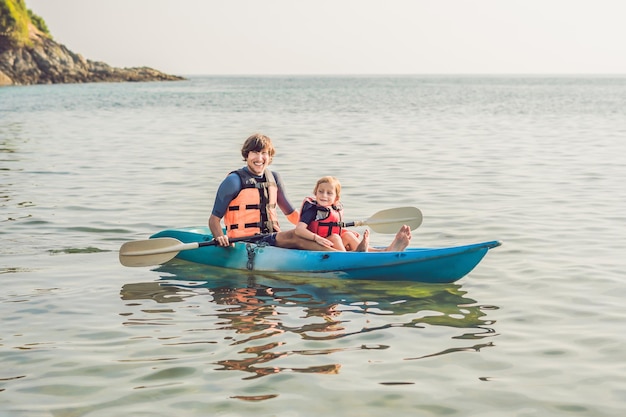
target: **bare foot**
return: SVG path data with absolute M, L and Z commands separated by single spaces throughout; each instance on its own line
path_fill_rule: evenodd
M 363 238 L 355 250 L 357 252 L 368 252 L 369 246 L 369 230 L 366 229 L 363 234 Z
M 386 251 L 402 251 L 409 245 L 411 238 L 411 231 L 409 226 L 403 225 L 397 233 L 395 238 L 393 242 L 386 249 Z

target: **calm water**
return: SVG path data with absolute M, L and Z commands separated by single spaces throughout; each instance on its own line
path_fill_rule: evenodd
M 624 306 L 626 204 L 626 78 L 590 77 L 197 77 L 184 82 L 7 87 L 0 89 L 0 416 L 336 416 L 622 416 L 626 410 L 626 312 Z M 297 205 L 321 175 L 332 174 L 342 179 L 347 218 L 365 219 L 380 209 L 409 205 L 422 208 L 425 223 L 412 234 L 414 246 L 443 246 L 497 239 L 504 241 L 467 277 L 451 285 L 385 284 L 302 279 L 294 276 L 263 277 L 216 270 L 178 261 L 154 268 L 124 268 L 118 263 L 117 252 L 123 242 L 146 238 L 164 228 L 206 224 L 217 186 L 226 173 L 243 165 L 238 151 L 244 139 L 257 130 L 273 138 L 278 152 L 272 167 L 284 176 L 291 200 Z M 387 244 L 392 236 L 372 234 L 373 244 Z

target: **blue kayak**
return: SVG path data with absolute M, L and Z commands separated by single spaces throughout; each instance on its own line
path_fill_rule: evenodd
M 406 281 L 430 283 L 450 283 L 458 280 L 474 269 L 490 249 L 502 245 L 499 241 L 484 242 L 459 246 L 439 248 L 408 248 L 401 252 L 357 252 L 313 251 L 286 249 L 248 242 L 236 242 L 234 247 L 202 246 L 192 250 L 181 250 L 175 257 L 184 260 L 216 267 L 270 274 L 286 274 L 312 277 L 359 280 Z M 165 230 L 155 234 L 150 238 L 174 238 L 185 244 L 208 242 L 213 239 L 208 227 L 190 227 Z

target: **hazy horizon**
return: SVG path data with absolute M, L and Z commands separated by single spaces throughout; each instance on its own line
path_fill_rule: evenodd
M 475 0 L 395 0 L 388 2 L 377 0 L 304 1 L 270 0 L 259 2 L 248 0 L 225 2 L 194 0 L 113 0 L 95 3 L 78 0 L 26 0 L 26 6 L 45 20 L 55 40 L 88 59 L 120 67 L 149 66 L 165 72 L 186 75 L 534 75 L 626 75 L 626 27 L 621 20 L 626 13 L 626 2 L 619 0 L 554 0 L 547 2 L 536 0 Z

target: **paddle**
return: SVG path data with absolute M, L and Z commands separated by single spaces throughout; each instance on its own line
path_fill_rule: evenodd
M 380 233 L 395 233 L 405 224 L 409 226 L 412 230 L 418 228 L 422 222 L 422 213 L 417 207 L 400 207 L 390 209 L 382 210 L 376 213 L 366 220 L 344 223 L 344 227 L 361 226 L 368 226 L 374 231 Z
M 165 263 L 175 257 L 180 251 L 196 249 L 200 247 L 219 245 L 215 239 L 209 241 L 199 242 L 183 243 L 177 239 L 165 237 L 144 240 L 127 242 L 122 245 L 120 249 L 119 256 L 120 263 L 125 266 L 133 267 L 148 266 Z M 243 241 L 252 242 L 260 240 L 268 235 L 266 234 L 253 235 L 255 236 L 233 238 L 229 238 L 229 242 L 236 242 Z
M 217 246 L 217 241 L 213 240 L 201 242 L 184 243 L 174 238 L 165 237 L 123 243 L 120 249 L 119 258 L 122 265 L 131 267 L 150 266 L 164 263 L 175 257 L 180 251 L 191 250 L 206 246 Z M 379 211 L 366 220 L 344 223 L 344 227 L 363 226 L 368 226 L 377 233 L 396 233 L 402 225 L 409 225 L 412 230 L 418 228 L 422 222 L 422 213 L 417 207 L 402 207 Z M 261 234 L 247 237 L 231 238 L 229 242 L 237 242 L 241 241 L 252 242 L 260 240 L 268 235 Z

